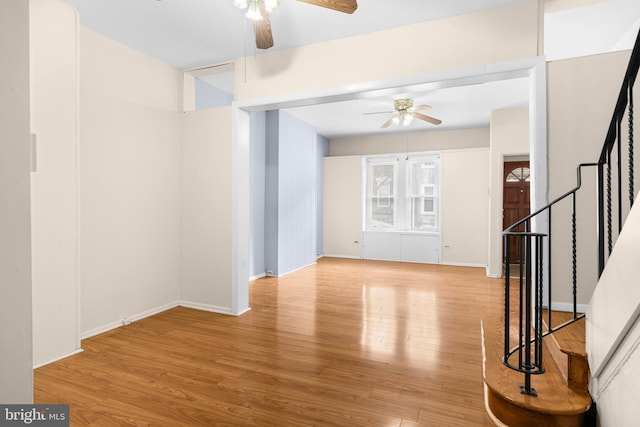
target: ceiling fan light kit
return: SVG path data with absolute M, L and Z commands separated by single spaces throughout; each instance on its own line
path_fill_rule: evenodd
M 427 109 L 431 109 L 431 107 L 427 105 L 419 105 L 414 107 L 414 103 L 412 99 L 404 98 L 394 100 L 395 115 L 381 126 L 381 128 L 386 128 L 392 124 L 397 125 L 407 126 L 411 124 L 415 118 L 428 122 L 434 125 L 438 125 L 441 124 L 441 120 L 416 112 L 418 111 Z M 364 113 L 367 114 L 378 114 L 376 113 Z
M 264 19 L 260 10 L 260 6 L 257 1 L 251 1 L 248 6 L 245 16 L 249 19 L 253 21 L 259 21 Z
M 240 9 L 244 9 L 248 7 L 248 0 L 233 0 L 233 5 Z
M 280 3 L 280 0 L 265 0 L 264 2 L 266 11 L 270 13 L 272 12 L 279 7 Z

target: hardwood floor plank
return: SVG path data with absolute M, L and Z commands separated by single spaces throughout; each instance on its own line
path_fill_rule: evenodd
M 250 284 L 251 311 L 239 317 L 229 316 L 179 307 L 83 341 L 84 352 L 34 371 L 34 400 L 38 403 L 69 403 L 72 426 L 205 426 L 216 425 L 245 426 L 491 426 L 484 410 L 481 365 L 480 320 L 488 314 L 502 312 L 502 281 L 486 278 L 485 269 L 324 258 L 318 264 L 280 278 L 263 278 Z

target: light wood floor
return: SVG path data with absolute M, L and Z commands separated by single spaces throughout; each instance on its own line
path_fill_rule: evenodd
M 484 410 L 483 396 L 480 321 L 485 315 L 502 312 L 502 280 L 485 278 L 485 269 L 333 259 L 327 258 L 310 267 L 279 279 L 265 277 L 250 284 L 251 311 L 237 318 L 179 307 L 81 342 L 84 352 L 34 371 L 35 403 L 70 403 L 72 425 L 245 426 L 492 426 Z

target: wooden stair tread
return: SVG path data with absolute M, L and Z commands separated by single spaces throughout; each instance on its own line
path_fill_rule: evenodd
M 560 351 L 567 354 L 586 355 L 585 325 L 586 323 L 584 317 L 576 322 L 553 333 L 552 335 L 557 343 Z M 552 313 L 552 318 L 553 328 L 573 318 L 573 313 L 554 311 Z M 545 309 L 543 320 L 546 328 L 548 327 L 547 322 L 547 313 Z
M 508 368 L 502 363 L 503 339 L 504 328 L 501 315 L 483 320 L 483 370 L 484 380 L 488 390 L 488 405 L 495 416 L 503 422 L 509 425 L 581 426 L 584 413 L 588 411 L 591 405 L 591 399 L 587 391 L 568 388 L 560 372 L 548 353 L 544 355 L 544 364 L 546 371 L 543 375 L 532 375 L 531 380 L 532 387 L 539 393 L 537 397 L 520 394 L 520 387 L 524 382 L 524 374 Z M 508 422 L 510 417 L 518 416 L 517 421 Z
M 562 375 L 565 382 L 571 388 L 587 391 L 590 377 L 589 367 L 585 341 L 586 341 L 585 326 L 586 320 L 583 318 L 551 334 L 544 338 L 544 346 L 550 353 L 559 370 Z M 556 327 L 572 319 L 574 313 L 552 311 L 552 325 Z M 548 311 L 545 310 L 543 314 L 544 328 L 548 330 Z

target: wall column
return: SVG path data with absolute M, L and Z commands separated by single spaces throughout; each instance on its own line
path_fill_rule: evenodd
M 33 398 L 31 257 L 30 228 L 30 128 L 29 77 L 29 2 L 22 0 L 5 0 L 0 15 L 0 66 L 3 71 L 3 77 L 0 81 L 0 210 L 0 317 L 0 340 L 2 347 L 2 362 L 0 366 L 0 402 L 5 404 L 18 403 L 31 403 Z

